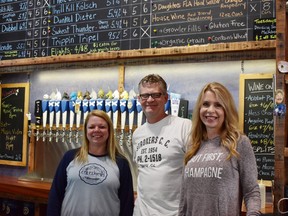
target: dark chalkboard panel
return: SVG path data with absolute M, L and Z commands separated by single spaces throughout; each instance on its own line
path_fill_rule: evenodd
M 242 128 L 244 133 L 250 138 L 251 142 L 256 158 L 258 169 L 258 179 L 269 180 L 274 180 L 274 155 L 275 151 L 274 140 L 274 126 L 273 113 L 274 103 L 273 94 L 274 90 L 273 85 L 273 79 L 271 74 L 240 74 L 240 81 L 239 95 L 240 104 L 239 110 L 240 120 L 240 128 Z
M 276 18 L 267 18 L 263 19 L 255 19 L 254 22 L 254 30 L 253 32 L 255 41 L 263 40 L 267 40 L 276 39 Z
M 0 97 L 1 101 L 0 116 L 0 123 L 1 127 L 0 132 L 0 164 L 19 166 L 26 166 L 27 160 L 27 134 L 28 122 L 26 116 L 28 112 L 29 88 L 29 84 L 23 83 L 16 84 L 6 84 L 0 85 Z
M 202 44 L 249 41 L 253 41 L 253 20 L 275 17 L 275 0 L 269 0 L 264 1 L 258 0 L 245 1 L 241 0 L 158 0 L 88 0 L 84 1 L 72 0 L 0 0 L 0 58 L 4 59 L 56 56 L 76 54 L 139 49 L 197 45 Z

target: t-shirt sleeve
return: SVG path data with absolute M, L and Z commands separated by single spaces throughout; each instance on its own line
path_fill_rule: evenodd
M 61 215 L 61 211 L 62 203 L 64 198 L 66 185 L 67 185 L 67 178 L 66 169 L 69 164 L 74 158 L 76 151 L 77 150 L 71 150 L 67 152 L 66 152 L 60 162 L 58 166 L 54 177 L 53 180 L 49 194 L 48 200 L 47 211 L 47 215 L 52 216 L 59 216 Z
M 240 155 L 240 156 L 238 160 L 239 161 L 238 165 L 239 165 L 240 178 L 242 191 L 245 204 L 247 211 L 247 215 L 260 215 L 261 203 L 260 195 L 260 191 L 258 183 L 258 174 L 256 161 L 254 152 L 252 146 L 248 137 L 244 136 L 242 136 L 238 144 L 237 152 L 238 151 Z
M 182 129 L 183 143 L 183 148 L 184 152 L 186 152 L 189 146 L 190 144 L 191 146 L 191 140 L 190 142 L 191 135 L 192 125 L 192 121 L 188 119 L 185 119 L 183 123 Z
M 131 172 L 128 161 L 127 160 L 122 158 L 118 158 L 117 160 L 117 164 L 119 168 L 120 172 L 120 187 L 118 191 L 118 195 L 120 200 L 120 212 L 119 216 L 131 216 L 133 215 L 134 203 L 134 199 L 133 182 Z

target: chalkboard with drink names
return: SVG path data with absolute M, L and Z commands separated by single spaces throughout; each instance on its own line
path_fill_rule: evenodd
M 15 84 L 0 84 L 0 103 L 1 101 L 0 115 L 0 164 L 19 166 L 26 166 L 27 160 L 27 150 L 28 120 L 26 119 L 26 115 L 28 112 L 28 106 L 29 84 L 23 83 L 19 83 Z
M 252 0 L 248 1 L 240 0 L 157 0 L 86 0 L 82 1 L 74 0 L 0 0 L 0 59 L 4 60 L 20 58 L 55 56 L 113 51 L 168 47 L 188 46 L 213 43 L 237 42 L 254 40 L 253 35 L 253 20 L 275 17 L 275 0 Z
M 253 29 L 254 29 L 253 33 L 254 37 L 253 35 L 255 41 L 266 40 L 271 40 L 276 39 L 276 18 L 266 18 L 262 19 L 255 19 L 254 21 L 254 25 Z
M 273 95 L 274 97 L 273 79 L 271 74 L 240 74 L 240 87 L 239 92 L 240 94 L 239 98 L 240 102 L 239 110 L 240 120 L 240 126 L 245 134 L 249 137 L 255 154 L 258 170 L 258 179 L 269 180 L 274 180 L 274 155 L 275 151 L 274 138 L 274 122 L 273 117 L 274 102 Z

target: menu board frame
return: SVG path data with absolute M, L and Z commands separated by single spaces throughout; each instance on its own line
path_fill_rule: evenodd
M 10 137 L 8 140 L 10 139 L 13 141 L 14 139 L 20 140 L 21 137 L 23 141 L 16 144 L 21 146 L 15 148 L 22 149 L 18 156 L 14 158 L 13 151 L 11 156 L 8 155 L 7 158 L 0 158 L 0 164 L 4 165 L 19 166 L 27 166 L 27 152 L 28 130 L 28 119 L 26 122 L 26 114 L 28 113 L 29 91 L 29 83 L 15 83 L 13 84 L 0 84 L 0 100 L 1 104 L 0 109 L 0 118 L 1 128 L 4 128 L 3 131 L 0 131 L 2 135 Z M 25 97 L 20 100 L 15 98 L 15 101 L 12 99 L 16 104 L 21 107 L 14 107 L 10 105 L 6 106 L 8 111 L 10 107 L 10 113 L 6 115 L 10 115 L 15 116 L 16 120 L 11 117 L 9 123 L 2 122 L 3 118 L 2 115 L 4 111 L 2 111 L 6 108 L 2 106 L 4 99 L 3 91 L 12 89 L 8 92 L 7 92 L 6 98 L 10 97 L 10 102 L 12 97 L 19 95 L 14 92 L 20 92 L 19 96 Z M 11 131 L 11 125 L 19 121 L 22 121 L 23 125 L 22 134 L 20 130 Z M 0 140 L 0 144 L 2 147 L 5 146 L 5 140 Z M 0 148 L 0 153 L 4 149 Z M 4 130 L 6 126 L 8 128 Z
M 248 125 L 245 121 L 245 115 L 256 115 L 258 119 L 257 121 L 261 120 L 262 114 L 260 114 L 262 110 L 255 111 L 260 108 L 256 106 L 259 101 L 255 101 L 247 99 L 246 90 L 246 81 L 250 82 L 255 80 L 255 86 L 250 88 L 255 88 L 256 92 L 258 82 L 258 86 L 261 80 L 271 80 L 271 85 L 263 86 L 263 91 L 262 96 L 267 94 L 265 98 L 262 102 L 264 101 L 265 107 L 265 112 L 271 112 L 270 120 L 272 120 L 272 122 L 267 123 L 270 128 L 265 128 L 270 133 L 269 138 L 263 138 L 264 142 L 269 142 L 269 144 L 265 143 L 257 143 L 258 138 L 255 138 L 256 140 L 250 138 L 248 133 L 247 135 L 250 139 L 252 144 L 255 155 L 258 168 L 258 180 L 265 180 L 265 184 L 270 185 L 269 181 L 273 180 L 275 175 L 274 169 L 274 161 L 272 164 L 271 160 L 275 160 L 274 157 L 271 157 L 271 154 L 267 156 L 265 155 L 266 151 L 265 148 L 259 150 L 260 154 L 254 149 L 254 145 L 258 146 L 262 144 L 271 148 L 269 151 L 273 152 L 272 148 L 273 146 L 275 150 L 274 137 L 274 118 L 273 113 L 274 101 L 273 96 L 274 98 L 274 87 L 273 74 L 268 74 L 261 73 L 257 74 L 240 74 L 239 89 L 239 127 L 242 132 L 245 133 L 245 124 Z M 266 175 L 263 171 L 261 167 L 265 166 L 265 169 L 270 166 L 273 164 L 273 170 L 269 173 L 274 175 Z M 253 129 L 249 132 L 254 133 L 253 130 L 259 130 L 259 125 L 251 123 L 249 127 Z M 250 111 L 254 114 L 250 114 L 245 111 L 245 107 L 247 108 L 249 105 Z M 262 151 L 265 158 L 265 162 L 263 164 Z M 265 117 L 264 121 L 268 122 L 269 118 Z M 257 133 L 252 136 L 257 137 Z M 267 160 L 270 160 L 269 162 L 266 163 Z M 248 106 L 247 104 L 252 101 Z M 259 91 L 261 91 L 260 88 L 259 86 Z M 260 173 L 264 173 L 263 175 Z

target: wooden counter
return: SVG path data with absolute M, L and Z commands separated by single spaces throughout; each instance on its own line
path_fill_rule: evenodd
M 46 206 L 48 199 L 49 192 L 51 187 L 51 183 L 50 182 L 46 182 L 25 180 L 19 180 L 18 178 L 14 177 L 4 176 L 0 176 L 0 197 L 3 198 L 16 200 L 23 201 L 31 202 L 35 204 L 35 216 L 42 216 L 46 215 Z

